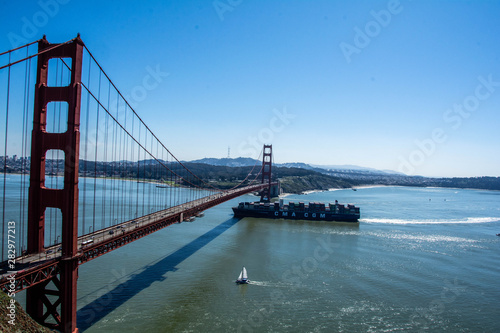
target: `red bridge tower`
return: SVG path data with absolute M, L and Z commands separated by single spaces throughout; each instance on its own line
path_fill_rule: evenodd
M 45 219 L 45 210 L 50 207 L 60 209 L 62 214 L 62 258 L 58 267 L 58 274 L 52 279 L 27 289 L 26 311 L 36 320 L 46 326 L 55 328 L 62 332 L 76 333 L 76 301 L 78 269 L 77 250 L 78 204 L 78 180 L 80 133 L 80 114 L 81 82 L 83 43 L 79 37 L 64 45 L 50 44 L 45 38 L 38 42 L 38 57 L 31 153 L 31 162 L 28 213 L 28 253 L 44 253 Z M 64 189 L 53 189 L 45 187 L 45 168 L 46 152 L 52 149 L 64 151 Z M 47 105 L 51 102 L 64 102 L 68 103 L 67 130 L 62 133 L 48 133 L 46 129 L 47 119 Z M 48 86 L 49 60 L 55 58 L 68 58 L 71 62 L 71 81 L 68 86 Z M 54 289 L 49 289 L 50 282 L 53 282 Z
M 262 181 L 263 184 L 268 184 L 268 186 L 262 190 L 261 195 L 261 202 L 269 202 L 271 197 L 272 165 L 272 145 L 264 145 L 263 152 L 263 158 Z

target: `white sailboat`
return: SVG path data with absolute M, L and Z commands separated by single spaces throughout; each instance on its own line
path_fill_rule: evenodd
M 249 282 L 246 269 L 247 268 L 243 267 L 238 278 L 235 282 L 238 284 L 248 284 Z

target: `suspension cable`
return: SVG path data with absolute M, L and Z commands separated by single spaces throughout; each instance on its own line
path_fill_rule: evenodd
M 0 67 L 0 70 L 5 68 L 10 67 L 19 63 L 27 60 L 42 54 L 46 53 L 62 46 L 70 43 L 77 39 L 75 38 L 66 42 L 58 44 L 56 44 L 37 53 L 26 57 L 22 59 L 15 61 L 11 63 L 10 56 L 9 59 L 9 63 L 6 65 Z M 11 51 L 7 51 L 2 54 L 9 53 L 13 51 Z M 30 45 L 34 43 L 29 44 Z
M 156 157 L 145 147 L 135 138 L 130 134 L 128 130 L 125 129 L 123 125 L 118 122 L 117 120 L 104 106 L 83 82 L 79 83 L 86 89 L 89 94 L 103 109 L 130 138 L 139 145 L 139 147 L 143 149 L 146 153 L 168 170 L 173 173 L 181 179 L 191 185 L 198 188 L 203 188 L 189 181 L 172 170 Z M 194 175 L 190 170 L 184 167 L 189 172 Z M 221 190 L 212 186 L 211 187 L 217 190 Z M 203 183 L 207 183 L 204 180 Z M 176 157 L 172 155 L 172 157 Z
M 203 183 L 212 188 L 219 191 L 223 191 L 215 187 L 208 183 L 207 183 L 196 175 L 190 170 L 179 160 L 170 151 L 159 139 L 151 130 L 128 102 L 123 95 L 116 86 L 111 79 L 106 73 L 102 67 L 97 61 L 97 60 L 90 51 L 84 43 L 84 47 L 87 51 L 89 55 L 93 60 L 109 81 L 120 96 L 128 106 L 134 114 L 151 134 L 161 145 L 178 163 L 192 175 Z
M 250 172 L 249 172 L 245 178 L 245 179 L 235 186 L 227 190 L 232 190 L 238 187 L 244 183 L 250 176 L 253 171 L 258 163 L 261 161 L 259 161 L 261 154 L 262 156 L 263 150 L 261 150 L 261 152 L 259 155 L 259 156 Z M 262 167 L 261 169 L 254 180 L 251 182 L 250 183 L 250 184 L 254 182 L 257 177 L 259 176 L 262 171 Z
M 32 42 L 7 51 L 0 53 L 0 56 L 16 51 L 25 47 L 28 47 L 42 40 L 44 38 L 37 40 Z
M 177 162 L 181 166 L 190 174 L 208 187 L 218 191 L 226 191 L 231 190 L 241 185 L 249 176 L 249 175 L 239 184 L 232 188 L 224 190 L 216 187 L 206 182 L 195 174 L 186 166 L 174 155 L 171 152 L 150 129 L 136 112 L 116 86 L 90 51 L 84 43 L 84 47 L 93 61 L 98 67 L 102 73 L 108 80 L 118 94 L 126 104 L 125 108 L 128 107 L 152 136 Z M 112 118 L 132 139 L 154 159 L 162 165 L 162 166 L 187 183 L 197 188 L 203 189 L 203 187 L 197 185 L 172 170 L 157 158 L 141 144 L 126 130 L 125 126 L 123 126 L 118 122 L 117 118 L 113 117 L 110 112 L 109 112 L 82 81 L 81 84 L 89 93 L 94 99 Z M 69 69 L 69 66 L 63 61 L 63 62 Z M 259 161 L 258 159 L 252 170 Z M 147 140 L 147 132 L 145 136 Z

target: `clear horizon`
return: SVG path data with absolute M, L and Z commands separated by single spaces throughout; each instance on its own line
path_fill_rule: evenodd
M 124 1 L 118 2 L 55 0 L 0 2 L 3 13 L 8 13 L 1 22 L 0 51 L 5 51 L 46 36 L 50 43 L 65 42 L 80 33 L 82 39 L 143 120 L 179 160 L 227 157 L 229 147 L 233 156 L 258 158 L 263 144 L 272 143 L 275 163 L 299 162 L 318 165 L 352 165 L 432 177 L 461 177 L 500 176 L 500 156 L 497 151 L 500 140 L 500 46 L 498 42 L 500 2 L 488 1 L 342 1 L 198 1 Z

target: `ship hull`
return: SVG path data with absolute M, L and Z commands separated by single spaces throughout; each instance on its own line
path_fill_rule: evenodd
M 234 216 L 238 218 L 249 217 L 259 218 L 276 219 L 308 220 L 321 221 L 343 222 L 358 223 L 360 216 L 359 214 L 347 213 L 337 213 L 325 211 L 314 212 L 294 211 L 272 210 L 244 209 L 246 208 L 232 207 Z
M 243 280 L 237 280 L 235 281 L 237 285 L 238 284 L 249 284 L 249 280 L 245 279 Z

